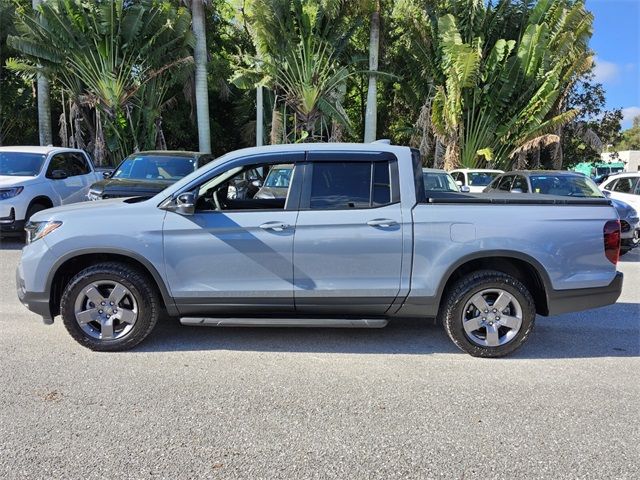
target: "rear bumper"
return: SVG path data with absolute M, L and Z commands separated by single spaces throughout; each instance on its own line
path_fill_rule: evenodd
M 550 316 L 579 311 L 615 304 L 621 293 L 623 281 L 623 273 L 617 272 L 613 281 L 608 285 L 604 287 L 564 290 L 551 290 L 548 294 L 548 306 Z

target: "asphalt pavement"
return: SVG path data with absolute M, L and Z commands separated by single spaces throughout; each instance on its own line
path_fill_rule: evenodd
M 194 478 L 295 479 L 549 478 L 640 479 L 640 251 L 625 256 L 618 268 L 626 274 L 623 293 L 617 304 L 592 311 L 539 319 L 529 342 L 513 356 L 498 360 L 473 358 L 457 350 L 440 327 L 424 321 L 391 322 L 387 328 L 374 330 L 230 328 L 185 327 L 165 321 L 140 347 L 125 353 L 94 353 L 79 346 L 68 335 L 59 319 L 48 327 L 18 302 L 13 281 L 21 244 L 0 239 L 0 479 Z

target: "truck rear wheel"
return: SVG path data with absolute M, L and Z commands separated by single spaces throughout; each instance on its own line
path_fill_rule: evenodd
M 472 273 L 458 280 L 447 293 L 439 315 L 449 337 L 460 349 L 473 356 L 484 357 L 499 357 L 507 355 L 518 349 L 526 341 L 534 326 L 536 312 L 533 298 L 525 285 L 517 279 L 507 274 L 496 271 L 485 270 Z
M 126 264 L 109 262 L 88 267 L 74 276 L 65 288 L 62 296 L 60 309 L 65 327 L 74 339 L 83 346 L 98 351 L 120 351 L 132 348 L 146 338 L 155 326 L 161 310 L 158 295 L 154 286 L 148 276 Z

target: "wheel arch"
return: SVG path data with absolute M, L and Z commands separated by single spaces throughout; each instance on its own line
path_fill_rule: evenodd
M 135 252 L 121 249 L 85 249 L 74 251 L 60 258 L 54 265 L 47 278 L 46 289 L 49 293 L 49 302 L 51 313 L 53 317 L 59 314 L 61 296 L 64 288 L 72 277 L 85 268 L 89 266 L 104 262 L 122 262 L 136 267 L 148 275 L 155 285 L 165 308 L 168 314 L 173 316 L 178 314 L 174 301 L 169 292 L 161 275 L 150 261 Z
M 447 292 L 459 278 L 472 272 L 480 270 L 495 270 L 513 276 L 523 282 L 533 296 L 537 313 L 545 316 L 549 314 L 549 308 L 548 295 L 552 288 L 551 282 L 545 269 L 540 262 L 528 255 L 520 252 L 504 250 L 494 250 L 474 253 L 465 256 L 449 267 L 438 288 L 437 297 L 441 304 Z

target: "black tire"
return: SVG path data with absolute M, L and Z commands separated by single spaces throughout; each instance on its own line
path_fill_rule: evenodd
M 28 207 L 25 217 L 25 223 L 30 220 L 31 217 L 35 214 L 46 209 L 51 208 L 46 205 L 39 203 L 35 203 L 31 205 Z
M 500 357 L 510 354 L 522 346 L 528 338 L 534 326 L 536 313 L 535 305 L 532 295 L 521 281 L 505 273 L 489 270 L 484 270 L 471 273 L 460 279 L 449 289 L 444 298 L 439 313 L 439 319 L 442 323 L 448 335 L 458 348 L 473 356 L 480 357 Z M 522 312 L 522 322 L 518 331 L 507 343 L 493 347 L 479 345 L 471 341 L 464 330 L 463 323 L 465 305 L 478 293 L 490 289 L 499 289 L 505 291 L 519 302 Z
M 61 300 L 60 310 L 64 325 L 72 337 L 80 344 L 92 350 L 99 351 L 121 351 L 131 349 L 145 339 L 151 332 L 155 326 L 162 310 L 161 303 L 154 284 L 146 274 L 131 266 L 124 263 L 114 262 L 107 262 L 94 265 L 86 268 L 73 277 L 64 289 Z M 128 289 L 135 298 L 138 308 L 137 318 L 130 331 L 124 336 L 120 338 L 107 340 L 93 338 L 84 331 L 76 320 L 75 309 L 76 299 L 87 285 L 101 281 L 114 281 L 118 282 Z

